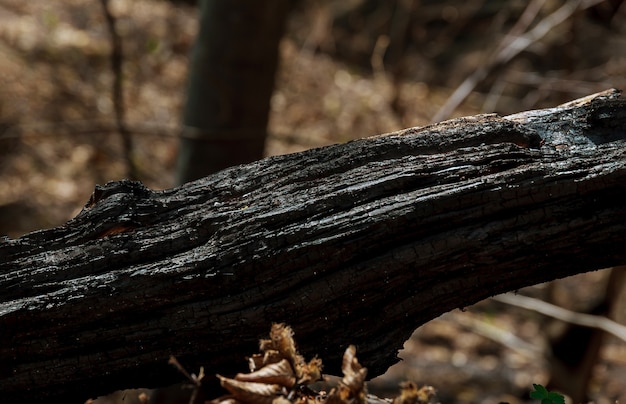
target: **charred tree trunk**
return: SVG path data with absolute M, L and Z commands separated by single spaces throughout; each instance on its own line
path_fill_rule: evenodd
M 190 370 L 205 366 L 206 373 L 228 374 L 245 368 L 243 356 L 256 351 L 258 338 L 265 336 L 272 321 L 292 324 L 302 353 L 322 357 L 327 373 L 337 373 L 347 344 L 357 344 L 357 355 L 373 378 L 396 361 L 396 353 L 415 328 L 451 309 L 470 305 L 489 296 L 565 276 L 626 263 L 626 203 L 626 103 L 612 90 L 558 107 L 503 117 L 481 115 L 278 157 L 228 169 L 175 189 L 152 191 L 135 182 L 123 181 L 97 187 L 81 214 L 62 226 L 0 241 L 0 394 L 3 402 L 30 402 L 66 397 L 77 401 L 119 388 L 156 386 L 180 380 L 180 375 L 166 361 L 173 354 Z

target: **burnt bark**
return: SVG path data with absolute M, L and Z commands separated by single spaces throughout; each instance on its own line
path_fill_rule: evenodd
M 173 354 L 192 372 L 202 365 L 207 374 L 230 374 L 245 368 L 244 356 L 257 351 L 257 340 L 266 335 L 272 322 L 286 322 L 294 328 L 299 346 L 304 356 L 320 355 L 328 373 L 339 373 L 342 353 L 349 344 L 355 344 L 360 362 L 369 369 L 370 378 L 383 372 L 396 361 L 396 353 L 415 328 L 449 310 L 470 305 L 489 296 L 557 278 L 626 263 L 623 241 L 626 234 L 626 104 L 617 91 L 609 91 L 551 109 L 526 112 L 510 116 L 479 115 L 283 156 L 273 157 L 228 169 L 177 188 L 154 192 L 137 182 L 123 181 L 98 186 L 82 212 L 62 226 L 0 241 L 0 396 L 3 402 L 36 401 L 65 397 L 77 401 L 121 388 L 158 386 L 177 381 L 182 377 L 166 361 Z

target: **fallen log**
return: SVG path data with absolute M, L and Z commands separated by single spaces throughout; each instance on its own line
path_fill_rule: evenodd
M 166 363 L 172 354 L 190 371 L 204 365 L 206 374 L 232 374 L 245 368 L 244 354 L 255 351 L 273 321 L 291 324 L 303 355 L 322 357 L 326 373 L 339 374 L 342 354 L 350 343 L 356 345 L 359 359 L 374 378 L 397 360 L 397 351 L 416 328 L 443 313 L 506 291 L 587 271 L 626 264 L 626 203 L 626 103 L 614 89 L 554 108 L 500 117 L 489 113 L 258 161 L 229 169 L 171 190 L 153 191 L 136 182 L 120 181 L 97 187 L 81 213 L 61 227 L 33 232 L 17 239 L 0 239 L 0 396 L 3 402 L 37 402 L 53 399 L 82 400 L 122 388 L 160 386 L 178 381 L 183 377 Z

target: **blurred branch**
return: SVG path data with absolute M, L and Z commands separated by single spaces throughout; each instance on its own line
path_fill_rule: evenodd
M 123 144 L 124 156 L 126 163 L 127 175 L 129 179 L 138 179 L 137 169 L 132 158 L 133 150 L 133 146 L 131 134 L 125 124 L 125 110 L 123 98 L 123 86 L 122 67 L 123 61 L 122 40 L 116 29 L 116 21 L 109 8 L 109 0 L 100 0 L 111 37 L 111 44 L 112 48 L 111 57 L 111 65 L 114 78 L 113 80 L 112 97 L 114 108 L 117 131 L 120 135 Z
M 520 53 L 545 36 L 549 31 L 569 18 L 578 10 L 584 10 L 606 0 L 574 0 L 565 2 L 565 4 L 542 20 L 533 28 L 522 35 L 516 35 L 522 28 L 530 25 L 530 16 L 537 14 L 535 10 L 540 2 L 545 0 L 535 0 L 530 3 L 516 24 L 502 40 L 487 63 L 480 67 L 464 80 L 432 118 L 431 122 L 438 122 L 449 117 L 456 108 L 462 103 L 478 84 L 486 78 L 496 68 L 507 63 Z
M 53 122 L 21 123 L 0 130 L 0 141 L 7 139 L 46 138 L 64 135 L 104 135 L 118 130 L 116 122 L 110 119 L 95 119 L 93 120 L 80 120 Z M 130 134 L 177 139 L 187 136 L 185 133 L 181 134 L 179 125 L 153 122 L 142 122 L 138 123 L 126 122 L 125 127 Z M 298 145 L 304 148 L 318 147 L 321 143 L 314 139 L 298 136 L 290 132 L 269 132 L 268 139 L 279 139 L 285 143 Z
M 92 120 L 81 120 L 54 122 L 43 122 L 24 124 L 19 124 L 11 126 L 0 133 L 0 140 L 4 139 L 31 138 L 43 138 L 69 134 L 74 135 L 101 134 L 113 132 L 118 130 L 118 125 L 116 120 L 106 119 L 96 119 Z M 153 135 L 159 137 L 174 138 L 178 138 L 179 127 L 174 125 L 169 125 L 162 123 L 156 123 L 143 122 L 132 124 L 124 123 L 124 129 L 130 134 Z
M 489 323 L 478 318 L 473 314 L 468 312 L 464 313 L 458 313 L 458 311 L 450 312 L 451 318 L 451 322 L 458 324 L 474 333 L 482 336 L 527 357 L 539 357 L 543 356 L 544 351 L 543 347 L 525 341 L 511 332 L 507 330 Z
M 540 313 L 547 316 L 555 318 L 562 321 L 581 326 L 600 329 L 626 342 L 626 327 L 606 317 L 593 315 L 571 311 L 541 300 L 521 295 L 514 295 L 509 293 L 492 297 L 493 300 Z

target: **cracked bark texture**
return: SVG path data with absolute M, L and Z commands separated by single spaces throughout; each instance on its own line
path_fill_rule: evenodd
M 0 396 L 3 402 L 38 402 L 54 398 L 78 401 L 122 388 L 159 386 L 179 381 L 182 376 L 166 362 L 172 354 L 191 372 L 204 365 L 206 374 L 232 374 L 245 368 L 244 356 L 257 351 L 258 340 L 267 334 L 272 322 L 286 322 L 294 328 L 300 349 L 306 357 L 321 356 L 327 373 L 339 374 L 342 353 L 349 344 L 357 345 L 357 355 L 371 377 L 384 373 L 415 328 L 452 309 L 469 305 L 489 296 L 554 279 L 626 263 L 624 240 L 626 229 L 626 104 L 614 89 L 557 107 L 507 116 L 479 115 L 263 160 L 229 169 L 177 188 L 154 192 L 137 182 L 123 181 L 97 186 L 81 214 L 60 227 L 0 241 Z

